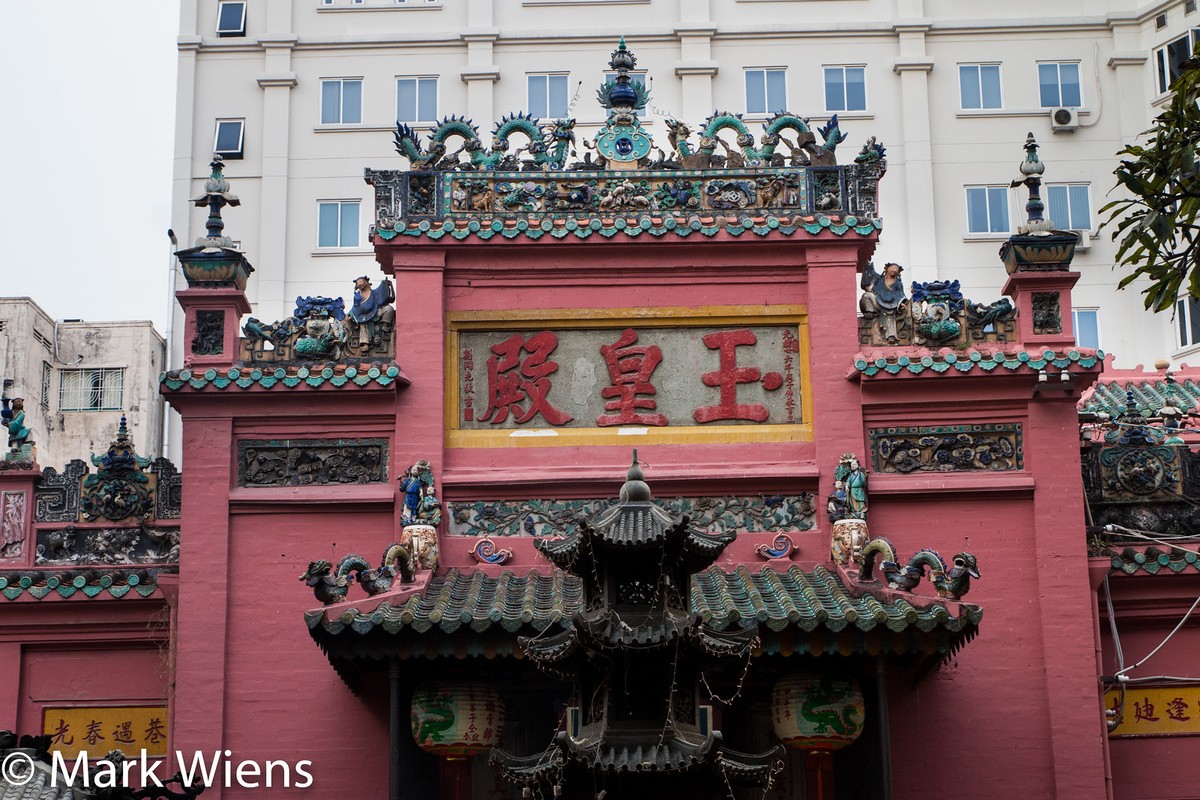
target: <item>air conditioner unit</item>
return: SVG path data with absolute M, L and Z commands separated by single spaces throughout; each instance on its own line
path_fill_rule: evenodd
M 1052 109 L 1050 113 L 1052 131 L 1055 133 L 1074 131 L 1078 126 L 1079 122 L 1079 112 L 1077 108 L 1067 107 L 1058 107 Z
M 1076 252 L 1085 252 L 1090 248 L 1091 236 L 1091 230 L 1080 230 L 1074 229 L 1070 232 L 1077 234 L 1078 240 L 1075 249 Z

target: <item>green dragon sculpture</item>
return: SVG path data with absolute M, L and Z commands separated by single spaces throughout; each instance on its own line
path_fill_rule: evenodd
M 345 600 L 352 575 L 369 595 L 376 595 L 392 589 L 397 573 L 402 584 L 413 583 L 414 575 L 409 551 L 399 543 L 393 541 L 385 550 L 378 568 L 373 568 L 362 555 L 350 554 L 340 560 L 335 568 L 328 560 L 310 562 L 308 569 L 300 576 L 300 580 L 312 588 L 317 599 L 327 605 Z
M 880 561 L 879 567 L 889 588 L 910 592 L 915 589 L 928 570 L 928 577 L 933 583 L 939 597 L 957 601 L 969 592 L 971 578 L 980 579 L 976 557 L 968 552 L 957 553 L 953 558 L 953 566 L 948 568 L 939 554 L 930 548 L 923 549 L 914 554 L 906 564 L 901 564 L 894 547 L 888 539 L 880 537 L 868 543 L 863 549 L 863 562 L 859 577 L 866 582 L 878 580 L 875 574 L 875 561 Z
M 477 128 L 470 119 L 454 116 L 445 118 L 432 130 L 428 147 L 422 147 L 420 134 L 406 124 L 398 123 L 394 136 L 396 152 L 408 160 L 413 171 L 444 170 L 459 168 L 477 170 L 520 169 L 520 153 L 528 152 L 536 169 L 561 169 L 575 142 L 575 119 L 556 119 L 550 125 L 550 130 L 546 132 L 539 120 L 522 112 L 504 116 L 492 131 L 492 145 L 490 149 L 484 147 Z M 529 144 L 510 153 L 510 137 L 518 132 L 528 138 Z M 458 137 L 464 141 L 459 149 L 447 156 L 447 141 Z M 469 160 L 464 166 L 457 157 L 465 152 Z
M 748 165 L 771 164 L 783 165 L 783 155 L 777 152 L 781 145 L 787 148 L 792 165 L 836 166 L 836 148 L 847 137 L 840 129 L 836 113 L 826 125 L 818 129 L 824 140 L 821 146 L 816 145 L 816 138 L 806 119 L 787 112 L 778 113 L 764 123 L 760 147 L 754 147 L 754 138 L 738 113 L 716 111 L 706 120 L 701 131 L 698 149 L 693 149 L 688 139 L 691 133 L 689 126 L 673 118 L 667 118 L 668 139 L 681 166 L 686 169 L 703 169 L 711 166 L 718 146 L 725 150 L 725 167 L 738 168 Z M 736 150 L 718 135 L 725 130 L 734 131 Z M 795 141 L 782 135 L 789 131 L 795 135 Z

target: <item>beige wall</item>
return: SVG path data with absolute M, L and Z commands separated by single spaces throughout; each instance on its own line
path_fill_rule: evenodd
M 25 397 L 26 419 L 36 445 L 38 464 L 59 469 L 69 460 L 104 452 L 115 436 L 122 411 L 127 415 L 130 433 L 139 455 L 155 457 L 161 454 L 164 404 L 158 392 L 158 376 L 164 366 L 165 342 L 148 321 L 110 322 L 59 322 L 56 329 L 55 321 L 30 298 L 0 298 L 0 367 L 7 397 Z M 61 391 L 64 371 L 101 369 L 123 369 L 121 408 L 113 410 L 62 410 Z M 43 404 L 43 363 L 51 367 L 49 390 Z
M 201 234 L 204 214 L 187 203 L 206 177 L 216 117 L 246 118 L 246 157 L 225 169 L 244 205 L 227 213 L 227 233 L 240 242 L 257 269 L 249 288 L 255 316 L 273 320 L 287 315 L 297 294 L 347 295 L 351 279 L 376 268 L 365 246 L 342 253 L 316 251 L 316 202 L 321 199 L 361 199 L 364 231 L 374 211 L 361 169 L 403 167 L 391 144 L 397 75 L 439 75 L 438 113 L 470 115 L 486 136 L 501 114 L 526 108 L 526 72 L 569 71 L 571 91 L 582 80 L 576 114 L 581 139 L 603 116 L 594 98 L 611 50 L 622 33 L 654 81 L 650 128 L 665 149 L 664 112 L 698 125 L 715 107 L 744 111 L 744 67 L 786 67 L 789 110 L 817 121 L 825 120 L 822 65 L 866 65 L 868 109 L 842 114 L 844 162 L 873 134 L 888 147 L 889 173 L 880 186 L 884 232 L 877 257 L 906 264 L 909 279 L 959 278 L 972 300 L 996 300 L 1006 276 L 995 254 L 1003 238 L 967 236 L 964 184 L 1006 184 L 1016 175 L 1026 131 L 1041 141 L 1047 182 L 1090 182 L 1093 232 L 1111 184 L 1115 151 L 1145 127 L 1156 111 L 1151 51 L 1200 22 L 1200 14 L 1184 15 L 1182 0 L 1153 4 L 1124 0 L 1015 0 L 964 4 L 956 0 L 472 0 L 439 3 L 336 0 L 331 7 L 314 0 L 251 2 L 245 38 L 215 38 L 216 0 L 183 0 L 174 228 L 184 243 Z M 1114 292 L 1113 246 L 1105 232 L 1075 259 L 1082 278 L 1075 294 L 1076 306 L 1101 309 L 1102 344 L 1124 367 L 1182 353 L 1174 346 L 1169 319 L 1145 316 L 1137 291 Z M 1072 133 L 1052 133 L 1048 112 L 1039 106 L 1037 61 L 1060 59 L 1080 63 L 1083 88 L 1082 126 Z M 963 112 L 959 107 L 958 64 L 1001 62 L 1004 108 L 994 112 Z M 364 80 L 362 125 L 319 126 L 320 79 L 358 76 Z M 1012 226 L 1022 217 L 1024 197 L 1010 193 Z M 1167 28 L 1155 31 L 1155 16 L 1166 13 Z

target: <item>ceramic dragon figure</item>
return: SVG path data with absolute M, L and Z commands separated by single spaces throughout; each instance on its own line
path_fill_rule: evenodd
M 470 119 L 455 116 L 444 118 L 430 134 L 428 146 L 423 146 L 420 134 L 405 123 L 398 123 L 394 136 L 396 152 L 408 160 L 413 171 L 462 169 L 473 170 L 516 170 L 522 167 L 520 156 L 528 152 L 534 169 L 557 169 L 562 167 L 575 143 L 574 119 L 557 119 L 550 122 L 548 131 L 538 119 L 521 112 L 504 116 L 493 129 L 491 149 L 484 147 L 477 128 Z M 529 144 L 510 151 L 513 134 L 524 134 Z M 447 142 L 456 138 L 464 142 L 459 149 L 447 156 Z M 458 157 L 464 153 L 468 156 L 465 165 Z

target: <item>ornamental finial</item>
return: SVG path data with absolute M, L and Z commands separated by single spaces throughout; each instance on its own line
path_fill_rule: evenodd
M 622 502 L 646 502 L 652 499 L 650 487 L 644 480 L 644 476 L 637 459 L 637 450 L 633 449 L 632 464 L 627 472 L 626 481 L 620 492 L 620 498 Z
M 225 205 L 234 206 L 240 205 L 240 200 L 236 195 L 229 191 L 230 187 L 223 174 L 223 158 L 217 153 L 210 164 L 211 173 L 205 184 L 205 193 L 191 200 L 196 207 L 209 207 L 209 216 L 206 222 L 207 234 L 196 240 L 196 247 L 213 248 L 233 248 L 233 240 L 223 235 L 224 222 L 221 217 L 221 210 Z
M 1023 235 L 1048 235 L 1053 230 L 1053 223 L 1044 216 L 1045 207 L 1040 196 L 1041 176 L 1045 170 L 1045 165 L 1039 160 L 1037 143 L 1032 132 L 1028 132 L 1024 148 L 1027 156 L 1019 165 L 1019 171 L 1024 177 L 1011 183 L 1012 188 L 1025 184 L 1030 193 L 1026 205 L 1027 221 L 1018 227 L 1018 232 Z

